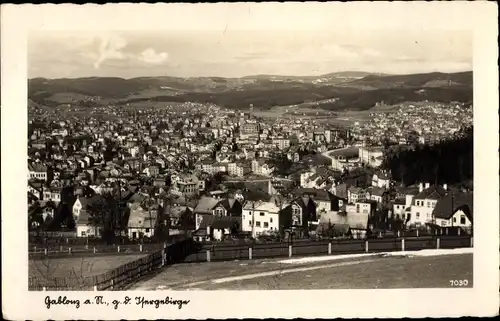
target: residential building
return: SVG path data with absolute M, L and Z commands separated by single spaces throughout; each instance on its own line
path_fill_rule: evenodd
M 241 227 L 243 232 L 250 232 L 253 237 L 279 231 L 280 226 L 279 223 L 279 215 L 280 209 L 278 205 L 272 202 L 262 201 L 257 202 L 247 202 L 243 208 L 243 212 L 241 218 Z
M 421 225 L 433 222 L 433 218 L 432 214 L 435 207 L 438 201 L 446 195 L 446 191 L 443 187 L 434 185 L 432 186 L 427 182 L 424 189 L 421 183 L 419 189 L 420 192 L 414 197 L 412 202 L 410 219 L 408 221 L 408 225 Z
M 453 192 L 455 193 L 449 193 L 438 200 L 433 210 L 432 215 L 435 220 L 435 224 L 442 227 L 459 227 L 471 232 L 473 221 L 473 193 Z

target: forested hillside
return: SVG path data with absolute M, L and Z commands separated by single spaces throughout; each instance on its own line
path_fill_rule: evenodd
M 473 126 L 462 130 L 451 139 L 432 145 L 418 145 L 413 149 L 403 150 L 399 148 L 394 149 L 389 152 L 384 162 L 383 166 L 391 171 L 394 179 L 407 185 L 423 182 L 466 186 L 470 185 L 473 178 Z

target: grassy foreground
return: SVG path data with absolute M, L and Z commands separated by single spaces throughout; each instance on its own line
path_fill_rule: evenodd
M 473 286 L 473 254 L 467 254 L 455 255 L 424 257 L 370 257 L 353 259 L 302 264 L 281 264 L 267 261 L 237 262 L 220 262 L 193 264 L 181 264 L 167 268 L 166 270 L 153 278 L 135 286 L 134 290 L 159 290 L 163 289 L 182 290 L 284 290 L 313 289 L 372 289 L 405 288 L 450 288 L 450 280 L 468 280 L 467 288 Z M 286 269 L 306 268 L 329 265 L 328 267 L 310 270 L 288 273 L 280 273 L 270 276 L 260 276 L 254 278 L 217 283 L 213 282 L 221 278 L 254 274 L 263 272 L 282 271 Z

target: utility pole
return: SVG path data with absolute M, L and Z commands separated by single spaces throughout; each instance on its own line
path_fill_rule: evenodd
M 252 201 L 252 238 L 256 237 L 255 236 L 255 203 L 256 202 Z
M 451 195 L 451 211 L 452 217 L 451 224 L 453 228 L 454 225 L 454 221 L 453 223 L 454 219 L 453 217 L 454 213 L 454 193 L 452 190 Z

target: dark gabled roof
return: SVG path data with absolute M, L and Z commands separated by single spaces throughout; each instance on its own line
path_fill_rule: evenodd
M 308 196 L 310 195 L 314 200 L 321 201 L 331 201 L 331 197 L 329 192 L 325 190 L 316 189 L 310 188 L 297 188 L 291 193 L 296 196 Z
M 414 197 L 414 199 L 413 203 L 414 203 L 416 199 L 429 199 L 438 200 L 442 198 L 446 193 L 446 190 L 442 187 L 433 185 L 419 193 Z
M 385 173 L 381 171 L 379 172 L 376 173 L 376 174 L 378 178 L 378 179 L 387 180 L 391 178 L 389 176 L 388 173 Z
M 194 210 L 195 213 L 207 214 L 211 214 L 212 209 L 219 204 L 220 200 L 210 197 L 202 197 L 198 202 Z
M 219 205 L 223 206 L 227 211 L 231 211 L 234 205 L 237 200 L 230 198 L 226 198 L 221 200 Z
M 397 205 L 402 205 L 406 204 L 406 200 L 402 198 L 397 198 L 394 200 L 394 204 Z
M 384 188 L 376 187 L 372 187 L 370 193 L 372 195 L 379 196 L 383 196 L 386 191 Z
M 223 216 L 221 217 L 215 217 L 213 221 L 212 222 L 212 226 L 210 226 L 214 229 L 221 229 L 234 227 L 238 222 L 238 218 L 234 217 L 231 217 Z
M 449 193 L 438 201 L 433 211 L 433 215 L 437 218 L 448 219 L 455 213 L 459 210 L 462 210 L 467 216 L 472 223 L 473 219 L 473 193 L 460 193 Z

